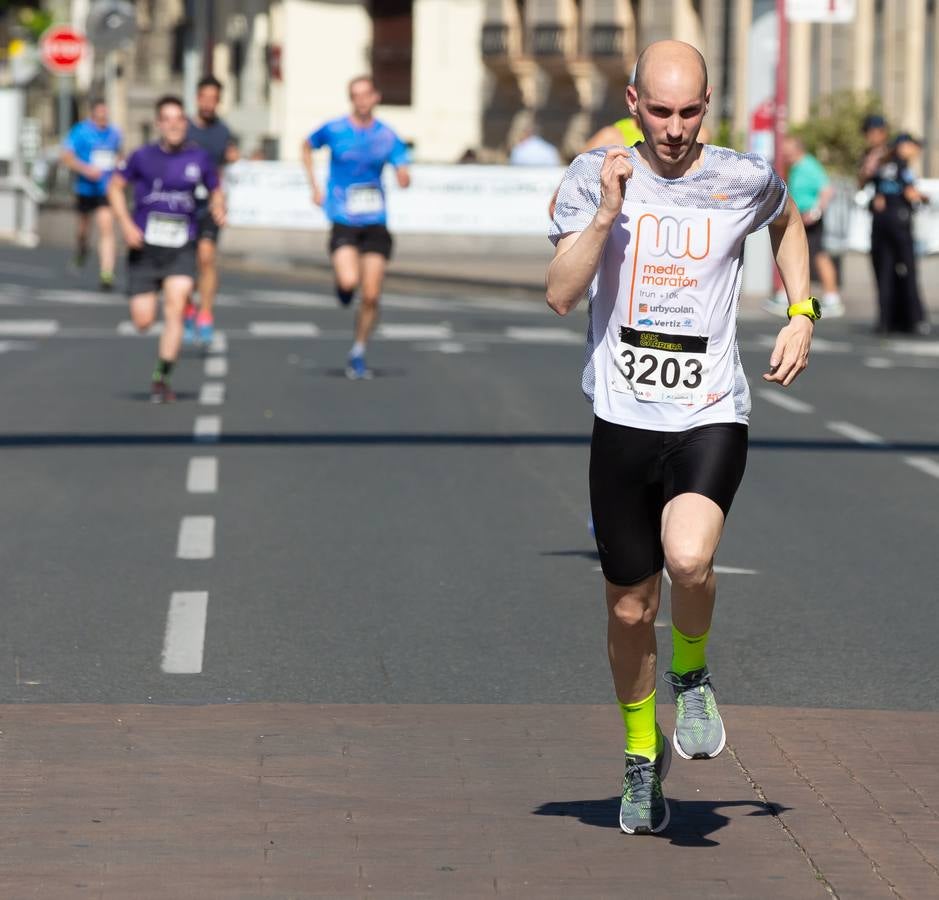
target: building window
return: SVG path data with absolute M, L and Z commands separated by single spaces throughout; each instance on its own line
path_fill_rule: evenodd
M 409 106 L 412 102 L 413 16 L 413 0 L 372 0 L 370 7 L 373 29 L 371 58 L 372 72 L 377 88 L 382 93 L 382 102 L 391 105 Z

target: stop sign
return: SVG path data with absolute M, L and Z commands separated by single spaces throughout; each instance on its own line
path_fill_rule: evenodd
M 86 40 L 83 34 L 70 26 L 52 26 L 43 33 L 40 40 L 40 50 L 42 61 L 49 70 L 58 74 L 67 74 L 75 71 L 84 51 Z

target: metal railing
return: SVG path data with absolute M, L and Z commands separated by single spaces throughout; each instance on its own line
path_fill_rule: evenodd
M 536 57 L 557 57 L 565 55 L 565 30 L 563 26 L 556 24 L 539 24 L 530 29 L 530 50 L 532 55 Z

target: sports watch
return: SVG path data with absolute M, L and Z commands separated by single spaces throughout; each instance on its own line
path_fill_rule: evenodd
M 819 320 L 822 315 L 821 306 L 817 298 L 811 296 L 804 300 L 790 305 L 787 310 L 787 316 L 791 320 L 793 316 L 800 315 L 804 315 L 813 320 Z

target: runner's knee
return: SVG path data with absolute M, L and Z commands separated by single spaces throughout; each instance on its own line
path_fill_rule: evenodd
M 652 603 L 645 597 L 630 593 L 621 596 L 609 605 L 609 618 L 622 628 L 630 629 L 638 627 L 647 627 L 653 624 L 657 613 L 656 604 Z
M 707 554 L 693 547 L 665 547 L 666 567 L 672 581 L 682 587 L 692 589 L 701 587 L 707 582 L 712 570 L 712 558 Z

